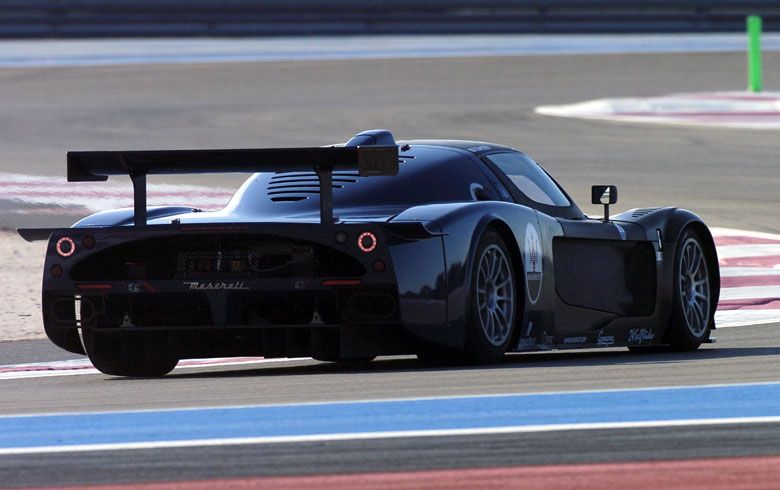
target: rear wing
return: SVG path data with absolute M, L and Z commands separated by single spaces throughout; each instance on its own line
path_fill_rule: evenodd
M 134 190 L 134 226 L 144 226 L 147 222 L 146 176 L 160 174 L 252 173 L 263 172 L 316 171 L 320 187 L 320 212 L 321 224 L 333 223 L 333 204 L 332 173 L 334 169 L 357 169 L 360 176 L 388 176 L 398 174 L 398 147 L 394 145 L 371 146 L 297 148 L 198 150 L 129 151 L 80 151 L 67 153 L 67 178 L 69 182 L 83 182 L 106 181 L 110 175 L 130 175 Z

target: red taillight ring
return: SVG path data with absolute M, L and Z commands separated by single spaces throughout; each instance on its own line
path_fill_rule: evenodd
M 62 237 L 57 241 L 56 246 L 56 250 L 58 254 L 62 257 L 68 257 L 74 254 L 76 248 L 74 240 L 69 237 Z M 67 250 L 63 248 L 66 244 Z
M 377 239 L 375 235 L 371 232 L 366 231 L 360 234 L 357 241 L 358 246 L 361 251 L 365 253 L 369 253 L 375 250 L 377 246 Z

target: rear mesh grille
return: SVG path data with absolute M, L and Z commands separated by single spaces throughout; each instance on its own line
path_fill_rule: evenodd
M 235 279 L 274 277 L 352 277 L 365 275 L 365 267 L 356 259 L 345 253 L 319 244 L 297 240 L 290 240 L 268 235 L 195 235 L 160 237 L 134 241 L 106 249 L 89 256 L 72 269 L 71 279 L 78 281 L 169 280 L 185 280 L 203 278 Z

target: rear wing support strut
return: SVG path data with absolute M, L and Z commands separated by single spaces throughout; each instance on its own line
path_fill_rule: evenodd
M 370 145 L 360 146 L 275 149 L 177 150 L 153 151 L 105 151 L 67 152 L 68 182 L 106 181 L 110 175 L 129 175 L 133 184 L 134 200 L 134 226 L 143 226 L 147 225 L 147 174 L 183 174 L 315 171 L 319 181 L 320 207 L 320 220 L 322 224 L 332 224 L 334 220 L 332 176 L 333 169 L 357 169 L 360 176 L 389 176 L 398 174 L 398 147 L 394 145 Z
M 316 171 L 320 187 L 320 220 L 321 224 L 331 224 L 334 222 L 333 211 L 333 198 L 332 175 L 332 169 L 325 167 L 318 167 Z
M 145 226 L 147 223 L 147 203 L 146 180 L 146 174 L 140 173 L 130 175 L 133 186 L 134 196 L 134 226 Z

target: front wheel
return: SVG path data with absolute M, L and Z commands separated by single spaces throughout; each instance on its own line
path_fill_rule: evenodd
M 178 360 L 170 355 L 167 334 L 136 333 L 130 334 L 122 332 L 93 332 L 90 328 L 85 328 L 82 333 L 85 350 L 92 364 L 102 373 L 114 376 L 145 378 L 161 377 L 171 372 L 178 365 Z
M 673 310 L 667 330 L 666 340 L 672 351 L 693 351 L 709 338 L 714 322 L 715 305 L 713 299 L 713 286 L 710 280 L 710 267 L 715 266 L 709 263 L 699 233 L 689 229 L 682 233 L 675 256 L 675 265 Z

